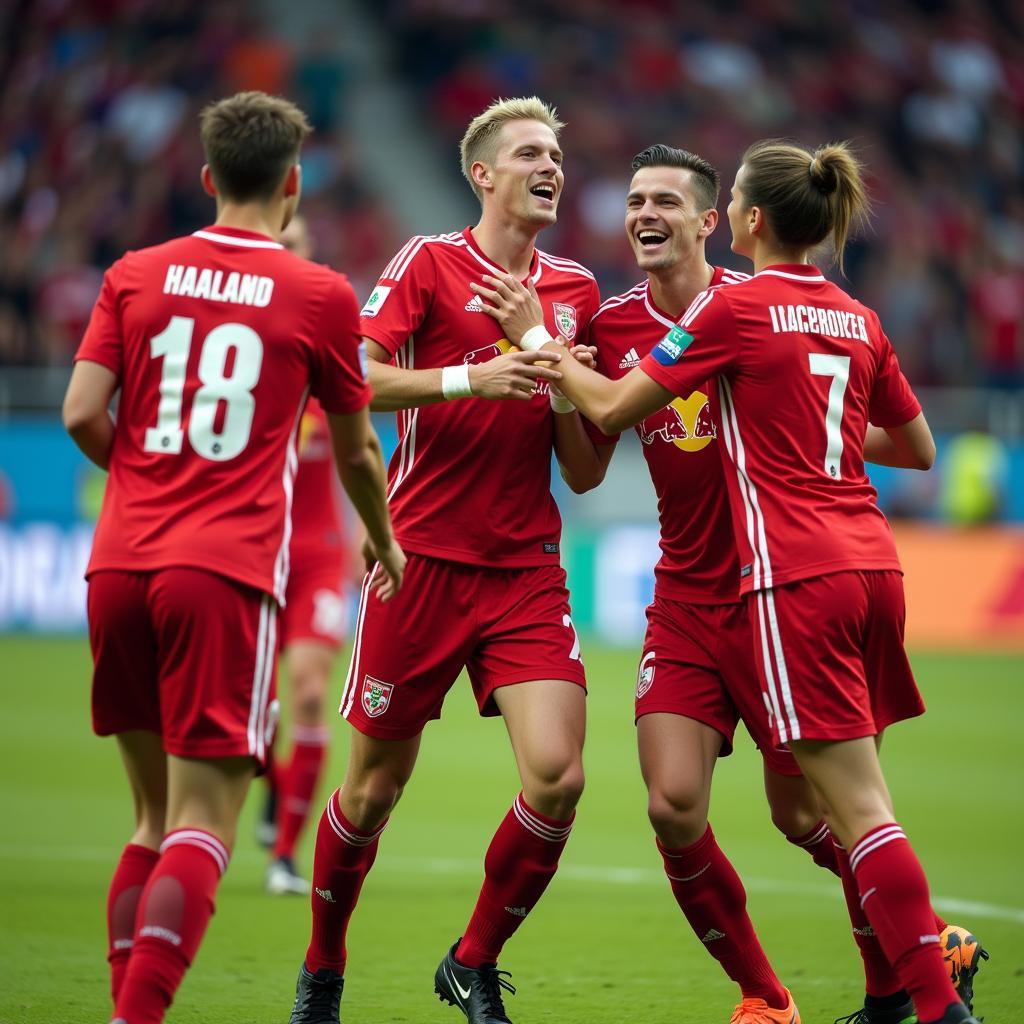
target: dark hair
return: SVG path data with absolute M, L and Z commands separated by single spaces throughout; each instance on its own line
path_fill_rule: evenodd
M 720 175 L 713 165 L 695 153 L 661 144 L 656 144 L 648 147 L 634 157 L 631 166 L 633 172 L 648 167 L 672 167 L 692 171 L 694 189 L 698 200 L 704 209 L 714 208 L 717 204 L 720 186 Z
M 744 154 L 742 161 L 744 167 L 743 196 L 746 208 L 757 206 L 762 209 L 777 240 L 784 246 L 795 248 L 812 248 L 831 236 L 837 263 L 843 269 L 843 250 L 852 228 L 866 221 L 870 212 L 870 203 L 862 180 L 861 165 L 846 142 L 829 143 L 814 150 L 785 140 L 769 139 L 755 143 Z
M 280 184 L 289 167 L 297 161 L 301 144 L 312 130 L 304 113 L 288 100 L 256 91 L 239 93 L 205 106 L 200 115 L 201 138 L 206 160 L 217 189 L 224 197 L 241 202 L 269 199 Z

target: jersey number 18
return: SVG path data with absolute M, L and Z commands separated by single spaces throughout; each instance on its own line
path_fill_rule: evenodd
M 189 442 L 196 454 L 213 461 L 227 461 L 241 454 L 249 440 L 255 409 L 252 391 L 259 379 L 263 353 L 262 340 L 252 328 L 238 323 L 226 323 L 213 328 L 203 341 L 197 372 L 201 383 L 194 396 L 188 423 Z M 185 379 L 195 322 L 192 318 L 173 316 L 165 330 L 150 339 L 150 357 L 163 360 L 159 390 L 160 394 L 156 426 L 145 430 L 144 451 L 179 455 L 183 446 L 182 411 Z M 217 413 L 222 401 L 225 408 L 220 430 L 216 428 Z M 229 356 L 233 350 L 234 359 L 230 376 L 226 372 Z

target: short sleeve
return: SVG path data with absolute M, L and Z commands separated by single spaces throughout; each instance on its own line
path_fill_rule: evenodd
M 336 274 L 324 304 L 314 343 L 312 392 L 326 412 L 334 414 L 351 414 L 363 408 L 370 402 L 371 391 L 366 379 L 365 348 L 361 338 L 358 305 L 354 292 L 344 277 Z
M 916 417 L 921 411 L 921 406 L 899 366 L 898 360 L 889 339 L 879 330 L 880 353 L 877 373 L 869 402 L 869 421 L 881 428 L 902 426 Z
M 391 261 L 360 312 L 362 335 L 375 341 L 393 355 L 421 325 L 429 310 L 436 291 L 436 267 L 428 245 L 421 240 L 413 239 Z
M 658 383 L 678 396 L 687 397 L 708 380 L 726 371 L 735 364 L 739 351 L 739 337 L 731 311 L 720 289 L 712 288 L 698 295 L 679 321 L 640 363 L 640 369 Z
M 112 371 L 120 381 L 123 368 L 124 343 L 119 313 L 118 290 L 123 260 L 119 260 L 105 272 L 99 297 L 93 308 L 87 328 L 75 356 L 75 361 L 83 360 L 97 363 Z

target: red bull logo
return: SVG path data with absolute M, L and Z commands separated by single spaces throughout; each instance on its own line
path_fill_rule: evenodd
M 706 395 L 698 391 L 693 393 L 686 399 L 676 398 L 673 402 L 644 419 L 637 428 L 642 444 L 651 445 L 659 436 L 663 442 L 670 442 L 683 451 L 693 452 L 701 450 L 717 437 L 717 428 L 712 418 L 708 399 Z

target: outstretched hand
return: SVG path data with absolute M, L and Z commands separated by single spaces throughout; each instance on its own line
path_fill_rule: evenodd
M 517 346 L 529 328 L 544 324 L 544 315 L 536 290 L 532 282 L 527 286 L 511 275 L 504 274 L 499 277 L 483 275 L 483 284 L 471 283 L 470 288 L 481 297 L 483 310 L 495 319 L 501 326 L 505 337 Z

